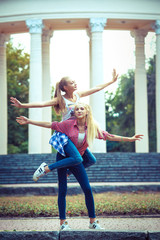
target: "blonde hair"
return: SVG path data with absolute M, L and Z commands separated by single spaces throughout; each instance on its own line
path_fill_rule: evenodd
M 92 109 L 91 108 L 88 104 L 83 103 L 79 103 L 75 105 L 75 109 L 80 105 L 81 105 L 86 109 L 87 113 L 86 119 L 87 129 L 87 142 L 89 146 L 92 146 L 94 139 L 99 136 L 99 133 L 102 137 L 103 136 L 102 132 L 98 124 L 93 117 L 92 113 Z
M 66 110 L 66 107 L 65 102 L 62 96 L 61 91 L 65 92 L 64 86 L 67 86 L 67 82 L 69 78 L 70 77 L 63 77 L 58 83 L 57 81 L 55 92 L 54 97 L 57 97 L 57 102 L 58 102 L 54 107 L 56 114 L 59 115 Z

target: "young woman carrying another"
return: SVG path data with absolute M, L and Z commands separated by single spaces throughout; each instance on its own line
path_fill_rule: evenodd
M 117 80 L 118 76 L 115 69 L 113 71 L 112 78 L 113 76 L 112 81 L 99 85 L 94 88 L 84 91 L 78 92 L 74 92 L 77 90 L 77 86 L 76 82 L 68 77 L 65 77 L 61 79 L 61 81 L 56 84 L 56 88 L 54 98 L 51 100 L 46 102 L 38 103 L 22 103 L 15 98 L 13 97 L 10 98 L 13 106 L 20 108 L 29 108 L 46 107 L 53 106 L 55 110 L 56 114 L 58 114 L 62 113 L 62 121 L 66 120 L 70 118 L 74 115 L 74 107 L 80 100 L 80 98 L 88 96 L 97 92 L 103 89 L 113 83 Z M 83 155 L 83 159 L 78 157 L 78 153 L 77 150 L 71 140 L 63 133 L 56 131 L 52 136 L 49 142 L 61 155 L 65 156 L 69 156 L 70 152 L 75 152 L 75 156 L 73 162 L 72 160 L 73 165 L 82 162 L 85 168 L 90 166 L 96 162 L 94 155 L 90 152 L 88 148 L 86 150 Z M 68 147 L 64 152 L 64 147 L 67 143 Z M 71 171 L 67 171 L 67 175 L 69 175 Z M 64 95 L 61 95 L 63 91 Z M 34 179 L 35 181 L 38 179 Z
M 91 108 L 86 104 L 82 103 L 78 103 L 75 107 L 74 114 L 75 112 L 75 118 L 71 118 L 62 122 L 47 122 L 35 121 L 27 118 L 23 116 L 17 117 L 16 121 L 22 125 L 26 124 L 30 124 L 47 128 L 51 128 L 55 130 L 66 134 L 70 138 L 77 148 L 81 157 L 84 153 L 88 146 L 92 144 L 93 140 L 96 138 L 104 140 L 115 141 L 134 142 L 138 140 L 141 140 L 143 135 L 135 135 L 132 137 L 124 137 L 116 135 L 110 134 L 108 132 L 100 130 L 97 124 L 94 120 L 92 115 Z M 90 220 L 89 228 L 94 229 L 102 229 L 96 219 L 95 213 L 94 202 L 92 192 L 85 169 L 82 163 L 75 165 L 70 165 L 71 157 L 72 153 L 74 157 L 74 153 L 70 152 L 70 157 L 66 156 L 66 157 L 62 156 L 59 152 L 57 155 L 57 162 L 49 165 L 45 163 L 41 164 L 42 173 L 40 176 L 37 171 L 34 173 L 35 177 L 39 177 L 51 171 L 56 168 L 58 169 L 59 192 L 58 195 L 58 203 L 60 218 L 60 228 L 61 230 L 70 228 L 66 219 L 66 204 L 67 182 L 67 177 L 66 175 L 67 171 L 67 167 L 73 173 L 80 185 L 85 195 L 85 200 L 88 213 Z M 66 161 L 66 167 L 62 167 L 61 164 L 62 161 Z M 67 145 L 64 146 L 64 152 L 67 147 Z

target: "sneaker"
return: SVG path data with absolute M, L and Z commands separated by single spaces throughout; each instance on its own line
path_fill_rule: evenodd
M 70 230 L 71 229 L 70 226 L 69 226 L 67 221 L 64 221 L 62 225 L 61 224 L 60 229 L 61 231 L 66 230 Z
M 99 225 L 99 221 L 97 220 L 93 221 L 95 222 L 89 224 L 89 228 L 92 229 L 105 229 L 103 228 Z
M 41 177 L 45 175 L 46 174 L 44 168 L 44 167 L 48 165 L 44 162 L 43 162 L 34 173 L 33 176 L 33 180 L 36 181 Z

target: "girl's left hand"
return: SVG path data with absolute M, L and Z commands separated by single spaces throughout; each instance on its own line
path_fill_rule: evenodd
M 144 138 L 141 137 L 145 135 L 135 135 L 129 139 L 129 142 L 133 142 L 138 140 L 139 141 Z

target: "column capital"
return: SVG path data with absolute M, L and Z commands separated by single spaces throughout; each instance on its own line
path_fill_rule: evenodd
M 29 32 L 32 33 L 42 33 L 42 30 L 44 26 L 43 23 L 42 19 L 27 19 L 26 22 L 27 27 L 29 28 Z
M 136 38 L 135 39 L 136 44 L 139 44 L 144 43 L 144 40 L 148 33 L 148 31 L 143 29 L 136 29 L 132 31 L 130 32 L 132 33 L 130 33 L 132 37 Z
M 1 33 L 0 36 L 0 46 L 5 46 L 5 44 L 8 40 L 9 42 L 10 36 L 11 35 L 7 34 Z
M 94 32 L 103 32 L 105 25 L 106 27 L 107 18 L 90 18 L 90 22 L 89 25 L 91 33 Z
M 158 36 L 160 33 L 160 20 L 156 20 L 152 27 L 155 31 Z
M 50 42 L 50 39 L 53 35 L 53 30 L 45 29 L 43 29 L 42 36 L 42 42 Z

